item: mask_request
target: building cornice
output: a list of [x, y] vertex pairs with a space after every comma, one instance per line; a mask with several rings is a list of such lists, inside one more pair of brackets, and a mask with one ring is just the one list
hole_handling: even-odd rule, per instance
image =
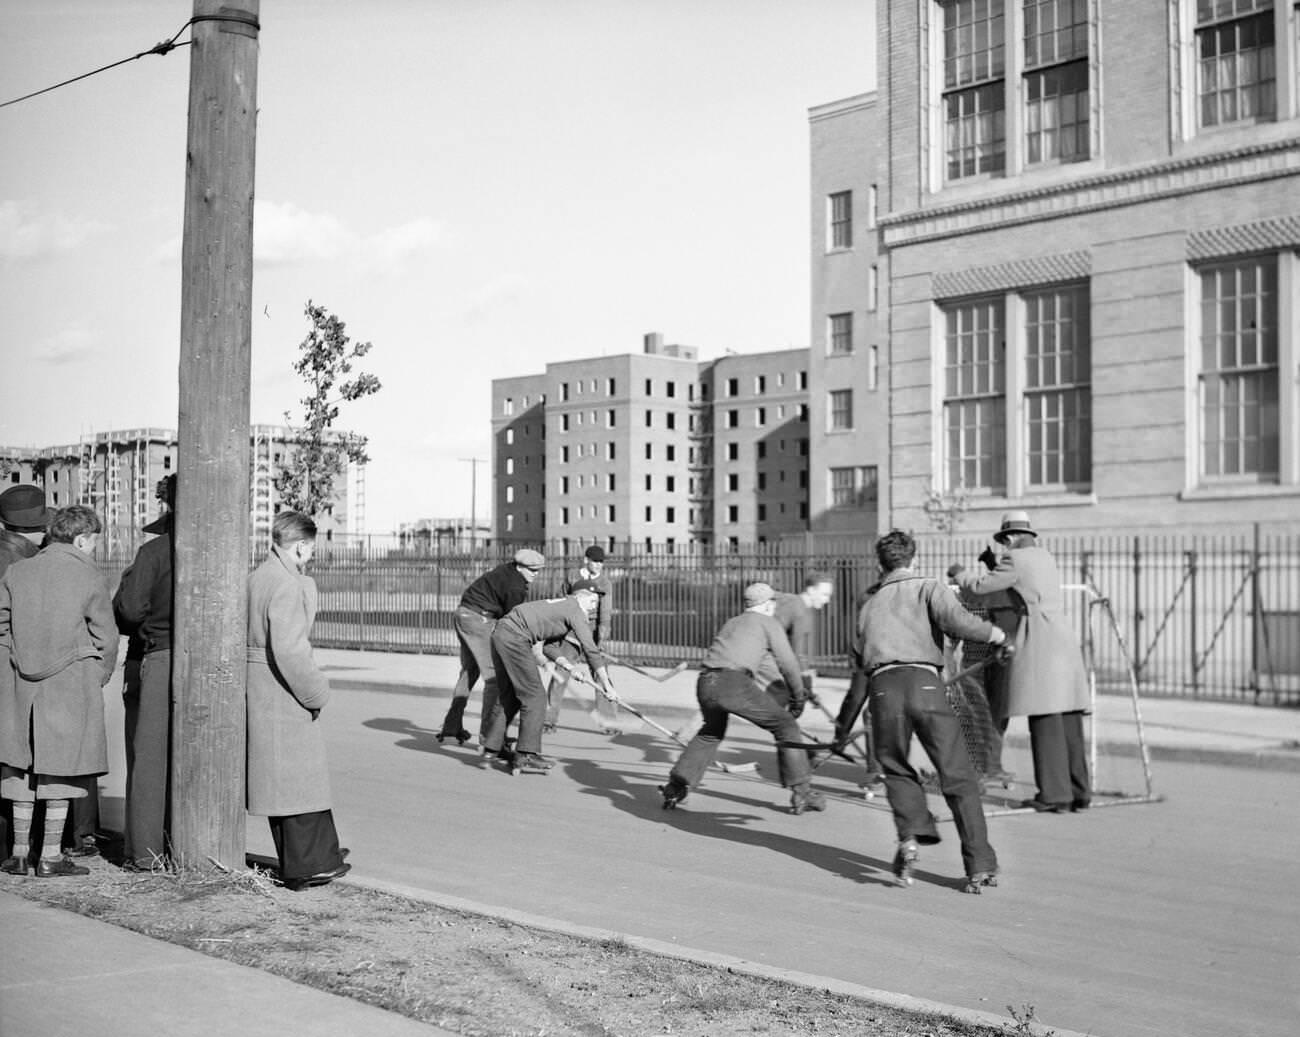
[[881, 244], [886, 249], [1143, 203], [1241, 184], [1300, 175], [1300, 137], [1293, 136], [1281, 140], [1263, 142], [1226, 151], [1209, 152], [1048, 185], [881, 217], [880, 223]]

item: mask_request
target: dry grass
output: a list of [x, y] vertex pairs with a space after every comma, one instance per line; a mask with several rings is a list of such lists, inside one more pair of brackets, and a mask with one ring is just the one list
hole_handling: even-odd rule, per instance
[[984, 1037], [1036, 1031], [1020, 1013], [998, 1030], [942, 1017], [905, 1013], [861, 1000], [657, 956], [615, 940], [585, 940], [338, 883], [302, 893], [287, 892], [264, 871], [233, 872], [220, 866], [177, 872], [126, 873], [102, 860], [92, 860], [90, 877], [56, 882], [0, 875], [0, 888], [337, 994], [343, 995], [472, 1037], [645, 1037], [664, 1034], [685, 1037], [818, 1035], [822, 1037]]

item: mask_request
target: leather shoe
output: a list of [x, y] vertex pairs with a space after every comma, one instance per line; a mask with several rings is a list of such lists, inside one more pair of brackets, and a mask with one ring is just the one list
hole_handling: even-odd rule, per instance
[[70, 858], [82, 858], [98, 856], [100, 851], [96, 842], [92, 837], [87, 837], [78, 841], [74, 846], [62, 850], [63, 856]]
[[51, 860], [42, 858], [36, 863], [34, 871], [35, 875], [42, 878], [55, 877], [84, 876], [89, 874], [89, 869], [74, 863], [65, 856]]
[[285, 880], [283, 884], [285, 888], [294, 891], [300, 891], [309, 888], [322, 886], [348, 873], [352, 866], [343, 860], [336, 868], [301, 879], [295, 879]]
[[1090, 807], [1090, 800], [1082, 799], [1075, 799], [1070, 805], [1070, 812], [1080, 812], [1088, 810]]
[[26, 857], [11, 856], [0, 863], [0, 871], [8, 874], [24, 876], [29, 873], [29, 863]]
[[1068, 805], [1060, 803], [1051, 803], [1045, 802], [1036, 798], [1025, 799], [1016, 805], [1020, 808], [1029, 808], [1041, 813], [1063, 813], [1068, 809]]

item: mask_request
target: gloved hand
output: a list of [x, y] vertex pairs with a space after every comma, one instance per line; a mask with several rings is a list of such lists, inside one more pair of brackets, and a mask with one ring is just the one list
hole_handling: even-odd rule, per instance
[[995, 653], [995, 658], [1000, 662], [1008, 662], [1016, 653], [1015, 647], [1009, 642], [1005, 642], [997, 646]]
[[978, 557], [978, 561], [981, 563], [990, 571], [994, 570], [997, 566], [997, 556], [991, 546], [986, 546]]
[[959, 562], [955, 562], [950, 565], [946, 571], [947, 578], [951, 580], [964, 571], [965, 566]]
[[796, 718], [800, 717], [804, 711], [807, 701], [806, 697], [800, 697], [798, 698], [792, 697], [788, 707], [790, 714]]

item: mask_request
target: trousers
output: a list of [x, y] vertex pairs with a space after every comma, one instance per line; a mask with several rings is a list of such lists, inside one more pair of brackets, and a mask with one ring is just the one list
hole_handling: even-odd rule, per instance
[[913, 734], [919, 740], [938, 773], [942, 793], [952, 813], [961, 846], [962, 859], [966, 875], [997, 871], [997, 857], [988, 840], [979, 779], [965, 747], [959, 723], [936, 672], [921, 666], [899, 666], [871, 675], [868, 691], [876, 754], [884, 773], [885, 785], [899, 840], [913, 839], [925, 845], [941, 841], [934, 817], [928, 807], [925, 790], [908, 758]]
[[167, 835], [169, 803], [170, 736], [172, 703], [171, 698], [171, 650], [167, 649], [147, 654], [139, 664], [138, 673], [133, 675], [129, 662], [124, 686], [126, 770], [124, 856], [141, 865], [151, 865], [155, 856], [165, 858], [168, 852]]
[[[803, 736], [795, 718], [755, 683], [747, 672], [736, 670], [704, 670], [697, 679], [696, 694], [703, 720], [700, 730], [688, 744], [671, 771], [672, 779], [691, 787], [698, 785], [708, 767], [715, 759], [721, 742], [727, 731], [729, 716], [738, 716], [769, 732], [778, 741], [803, 741]], [[781, 785], [791, 787], [807, 784], [812, 776], [807, 750], [779, 748], [778, 753], [778, 768]]]
[[519, 727], [515, 750], [526, 753], [540, 753], [547, 698], [531, 643], [524, 638], [496, 632], [491, 639], [491, 650], [497, 677], [497, 700], [486, 722], [481, 745], [490, 751], [498, 751], [503, 747], [505, 734], [510, 722], [518, 715]]
[[331, 809], [300, 814], [269, 817], [268, 821], [277, 853], [281, 881], [299, 880], [333, 870], [341, 865], [343, 861]]
[[1038, 800], [1051, 805], [1087, 804], [1092, 799], [1082, 711], [1029, 716], [1028, 722]]
[[442, 723], [441, 734], [454, 738], [463, 726], [463, 718], [471, 689], [481, 676], [484, 683], [483, 698], [480, 719], [480, 737], [486, 735], [487, 723], [497, 700], [497, 681], [491, 654], [490, 642], [496, 621], [468, 608], [460, 607], [453, 616], [453, 625], [459, 641], [460, 669], [450, 705]]

